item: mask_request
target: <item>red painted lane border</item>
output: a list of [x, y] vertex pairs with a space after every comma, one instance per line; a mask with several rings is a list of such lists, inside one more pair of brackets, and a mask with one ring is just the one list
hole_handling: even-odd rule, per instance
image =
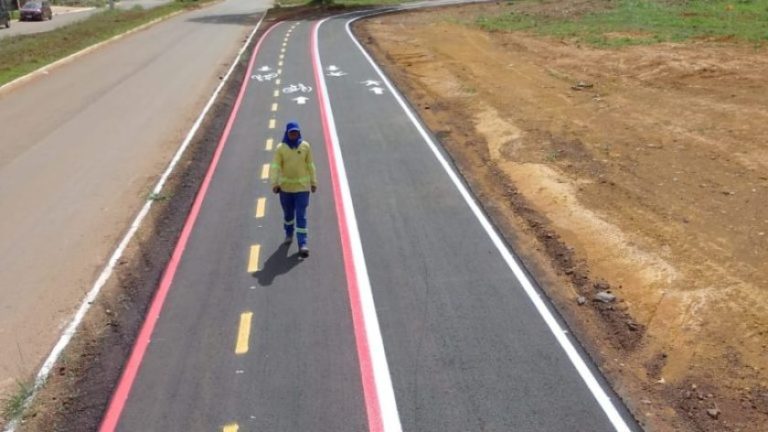
[[312, 60], [317, 92], [318, 102], [326, 149], [329, 161], [329, 167], [341, 241], [349, 297], [358, 357], [360, 366], [362, 384], [370, 432], [383, 432], [383, 426], [377, 388], [372, 365], [364, 315], [362, 309], [356, 271], [351, 244], [349, 230], [340, 185], [340, 181], [329, 126], [328, 114], [325, 109], [326, 96], [322, 90], [322, 70], [320, 66], [319, 53], [316, 36], [318, 28], [322, 21], [317, 21], [311, 33], [310, 54]]
[[252, 53], [241, 88], [204, 179], [201, 185], [170, 260], [166, 268], [156, 293], [153, 299], [133, 348], [100, 426], [100, 432], [112, 432], [116, 428], [150, 341], [153, 331], [158, 320], [188, 241], [198, 216], [209, 186], [230, 133], [244, 96], [257, 54], [263, 41], [273, 29], [281, 23], [277, 23], [270, 27], [260, 38]]

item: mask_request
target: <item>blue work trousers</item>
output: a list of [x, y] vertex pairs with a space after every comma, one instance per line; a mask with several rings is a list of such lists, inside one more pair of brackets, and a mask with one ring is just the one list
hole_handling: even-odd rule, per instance
[[292, 237], [295, 230], [299, 247], [307, 245], [307, 221], [306, 214], [309, 201], [310, 192], [296, 192], [292, 193], [286, 192], [280, 192], [280, 200], [284, 215], [284, 228], [287, 237]]

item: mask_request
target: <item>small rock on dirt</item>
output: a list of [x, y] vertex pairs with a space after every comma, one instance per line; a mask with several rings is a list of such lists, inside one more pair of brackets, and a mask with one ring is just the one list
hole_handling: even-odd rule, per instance
[[587, 301], [587, 299], [583, 296], [579, 296], [577, 299], [577, 303], [580, 305], [584, 305]]
[[598, 291], [607, 291], [611, 288], [609, 284], [606, 282], [602, 281], [598, 281], [593, 284], [593, 288]]
[[616, 300], [616, 296], [606, 291], [600, 291], [594, 297], [595, 301], [599, 301], [605, 303], [610, 303]]
[[570, 88], [577, 91], [581, 91], [581, 90], [593, 88], [594, 86], [593, 84], [582, 81], [579, 81], [574, 85]]
[[720, 414], [720, 410], [716, 408], [711, 408], [713, 409], [707, 409], [707, 414], [713, 419], [718, 419], [718, 418]]

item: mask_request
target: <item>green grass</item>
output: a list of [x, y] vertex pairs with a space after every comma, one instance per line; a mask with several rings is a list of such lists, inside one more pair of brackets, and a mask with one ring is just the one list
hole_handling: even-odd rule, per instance
[[168, 194], [151, 192], [148, 196], [148, 200], [154, 201], [156, 202], [163, 201], [167, 200], [171, 196]]
[[184, 9], [197, 7], [202, 1], [177, 1], [173, 3], [155, 8], [145, 10], [141, 9], [123, 10], [107, 10], [97, 13], [85, 20], [45, 33], [5, 37], [0, 44], [0, 75], [0, 86], [37, 69], [97, 43], [156, 19]]
[[677, 42], [698, 38], [729, 38], [763, 44], [768, 40], [768, 0], [691, 0], [680, 2], [666, 2], [658, 0], [616, 0], [611, 2], [612, 8], [571, 19], [555, 18], [510, 12], [502, 15], [480, 17], [475, 24], [489, 31], [532, 31], [545, 35], [576, 39], [598, 46], [621, 46], [672, 41]]
[[8, 420], [16, 418], [20, 416], [24, 408], [24, 403], [31, 395], [34, 389], [32, 385], [21, 382], [17, 382], [17, 389], [15, 393], [2, 400], [2, 405], [0, 408], [0, 417]]
[[548, 153], [545, 158], [546, 161], [552, 163], [557, 161], [560, 155], [560, 151], [558, 150], [553, 150]]

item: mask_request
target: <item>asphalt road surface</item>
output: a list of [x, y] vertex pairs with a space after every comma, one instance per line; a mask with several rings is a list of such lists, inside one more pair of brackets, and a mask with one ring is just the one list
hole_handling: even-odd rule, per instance
[[53, 13], [53, 19], [46, 21], [28, 21], [20, 22], [17, 20], [11, 22], [11, 28], [0, 28], [0, 39], [11, 36], [33, 34], [46, 32], [86, 19], [100, 10], [95, 8], [74, 10], [67, 9], [66, 13], [61, 13], [59, 9], [54, 8]]
[[[439, 148], [430, 145], [431, 135], [414, 119], [346, 30], [347, 18], [336, 18], [319, 25], [316, 52], [313, 46], [315, 21], [284, 22], [271, 29], [257, 48], [243, 97], [198, 206], [188, 220], [189, 231], [178, 247], [178, 262], [171, 263], [102, 426], [102, 431], [175, 430], [266, 431], [585, 431], [638, 430], [612, 392], [537, 294], [513, 269], [508, 251], [476, 207]], [[288, 120], [299, 120], [304, 138], [312, 144], [321, 186], [311, 199], [309, 218], [310, 258], [301, 261], [294, 244], [284, 246], [279, 203], [266, 179], [273, 151]]]
[[271, 5], [271, 1], [227, 0], [203, 9], [183, 14], [115, 42], [8, 91], [0, 92], [0, 117], [3, 126], [0, 141], [0, 271], [0, 396], [14, 387], [15, 380], [25, 380], [34, 375], [107, 260], [195, 120], [264, 10]]

